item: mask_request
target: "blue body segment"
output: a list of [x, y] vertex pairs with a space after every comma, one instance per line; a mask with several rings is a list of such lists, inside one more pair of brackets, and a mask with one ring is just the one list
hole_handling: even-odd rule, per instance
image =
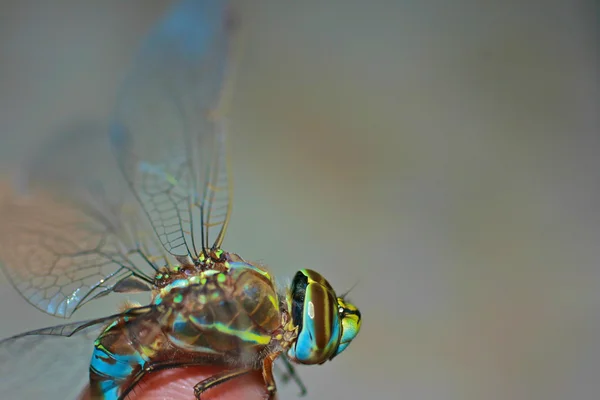
[[134, 371], [134, 367], [143, 367], [146, 361], [139, 354], [127, 355], [121, 355], [109, 352], [96, 346], [92, 355], [90, 367], [97, 374], [113, 378], [116, 381], [123, 380], [131, 376]]
[[113, 353], [97, 345], [94, 348], [90, 365], [90, 369], [100, 375], [113, 378], [118, 381], [129, 378], [134, 371], [134, 367], [143, 367], [146, 361], [139, 354], [127, 355]]
[[[131, 319], [124, 317], [112, 322], [103, 332], [95, 342], [90, 364], [90, 385], [93, 398], [104, 400], [116, 400], [121, 399], [123, 389], [137, 375], [142, 372], [148, 360], [133, 346], [124, 347], [121, 343], [129, 341], [127, 337], [127, 331], [124, 327]], [[105, 345], [105, 342], [110, 343], [110, 345]], [[117, 346], [121, 351], [116, 351]], [[118, 345], [112, 349], [113, 345]]]
[[135, 370], [142, 371], [145, 361], [139, 354], [129, 355], [121, 355], [109, 352], [95, 346], [90, 365], [90, 373], [97, 374], [96, 383], [102, 400], [119, 400], [123, 384], [133, 375]]

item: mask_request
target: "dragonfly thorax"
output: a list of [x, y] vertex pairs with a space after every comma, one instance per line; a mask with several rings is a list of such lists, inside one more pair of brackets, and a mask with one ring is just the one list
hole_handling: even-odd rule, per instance
[[[260, 268], [244, 261], [234, 254], [225, 253], [224, 261], [215, 263], [211, 269], [196, 272], [190, 276], [190, 271], [182, 272], [181, 268], [176, 271], [171, 270], [168, 283], [158, 290], [153, 300], [154, 305], [168, 310], [161, 322], [169, 340], [175, 346], [188, 351], [209, 353], [223, 359], [243, 355], [257, 356], [268, 346], [279, 340], [283, 321], [290, 318], [283, 318], [281, 306], [275, 286], [269, 274]], [[289, 335], [285, 339], [292, 339]]]

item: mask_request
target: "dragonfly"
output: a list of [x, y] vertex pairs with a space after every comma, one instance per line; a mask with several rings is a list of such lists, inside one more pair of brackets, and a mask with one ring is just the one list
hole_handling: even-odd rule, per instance
[[[269, 400], [276, 394], [274, 362], [281, 359], [290, 377], [306, 392], [291, 363], [317, 366], [335, 358], [348, 347], [361, 328], [361, 313], [344, 295], [339, 295], [321, 274], [309, 268], [298, 270], [288, 288], [279, 289], [271, 272], [265, 266], [221, 249], [231, 216], [233, 191], [223, 103], [230, 87], [232, 45], [236, 22], [230, 6], [223, 0], [186, 0], [175, 5], [146, 37], [119, 92], [115, 108], [107, 128], [76, 123], [25, 162], [18, 180], [22, 193], [2, 202], [0, 212], [0, 266], [16, 290], [34, 307], [57, 318], [69, 318], [86, 304], [113, 293], [150, 293], [150, 302], [145, 305], [129, 302], [118, 312], [105, 317], [63, 324], [19, 334], [0, 342], [0, 354], [3, 380], [13, 372], [9, 356], [23, 359], [25, 352], [55, 348], [46, 339], [85, 338], [91, 352], [88, 380], [92, 399], [119, 400], [127, 397], [144, 376], [163, 369], [203, 365], [222, 365], [224, 371], [195, 384], [193, 394], [197, 400], [213, 387], [255, 371], [261, 371]], [[44, 363], [34, 355], [30, 366]], [[62, 374], [46, 366], [44, 373]], [[59, 356], [73, 358], [61, 350]]]

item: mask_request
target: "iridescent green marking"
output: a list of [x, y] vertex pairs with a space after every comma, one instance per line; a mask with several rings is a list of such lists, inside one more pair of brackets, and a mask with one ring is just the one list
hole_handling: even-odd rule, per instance
[[165, 279], [169, 279], [170, 277], [171, 276], [167, 273], [157, 273], [155, 277], [155, 279], [159, 281]]
[[222, 256], [224, 252], [222, 251], [224, 250], [218, 249], [214, 251], [214, 254], [217, 259], [221, 259]]
[[[117, 322], [119, 321], [115, 320], [105, 328], [103, 333], [107, 332], [108, 331], [114, 327], [119, 323]], [[102, 334], [101, 336], [103, 336]]]
[[169, 340], [178, 347], [183, 349], [187, 349], [197, 353], [220, 354], [212, 348], [197, 344], [202, 335], [202, 334], [189, 320], [180, 314], [178, 314], [172, 324], [172, 331], [169, 335]]
[[206, 327], [208, 329], [213, 329], [221, 333], [239, 338], [240, 339], [245, 342], [258, 345], [266, 345], [270, 343], [271, 337], [270, 335], [264, 335], [249, 331], [242, 331], [231, 328], [228, 326], [221, 323], [207, 324], [202, 324], [201, 321], [196, 320], [192, 317], [189, 318], [194, 321], [194, 323], [200, 326]]
[[227, 276], [225, 274], [221, 273], [220, 272], [217, 276], [217, 280], [219, 283], [223, 283], [227, 280]]
[[172, 282], [172, 283], [164, 287], [163, 290], [167, 292], [175, 288], [183, 288], [189, 286], [189, 280], [187, 279], [179, 279]]
[[188, 279], [190, 283], [190, 284], [195, 285], [200, 284], [201, 278], [201, 277], [196, 275], [194, 276], [193, 276]]
[[154, 305], [158, 305], [162, 303], [164, 297], [172, 290], [176, 288], [184, 288], [190, 285], [190, 280], [186, 279], [178, 279], [161, 289], [159, 293], [154, 300]]
[[270, 281], [272, 281], [272, 278], [270, 274], [266, 271], [265, 270], [243, 262], [234, 262], [230, 263], [226, 263], [229, 269], [238, 269], [236, 268], [244, 269], [250, 269], [256, 272], [265, 277]]
[[277, 308], [278, 306], [278, 299], [275, 297], [270, 295], [266, 297], [272, 305], [273, 307]]
[[175, 295], [173, 299], [173, 302], [178, 304], [182, 302], [183, 300], [183, 296], [180, 292], [179, 294]]

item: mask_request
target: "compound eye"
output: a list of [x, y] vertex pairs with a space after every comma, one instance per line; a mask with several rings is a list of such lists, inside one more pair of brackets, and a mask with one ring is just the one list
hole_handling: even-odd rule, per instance
[[338, 347], [341, 333], [341, 323], [338, 313], [338, 305], [333, 290], [321, 275], [311, 270], [301, 270], [296, 275], [292, 283], [291, 294], [291, 312], [294, 324], [298, 327], [298, 337], [295, 343], [288, 352], [289, 356], [297, 362], [305, 364], [317, 364], [327, 361], [335, 352]]

